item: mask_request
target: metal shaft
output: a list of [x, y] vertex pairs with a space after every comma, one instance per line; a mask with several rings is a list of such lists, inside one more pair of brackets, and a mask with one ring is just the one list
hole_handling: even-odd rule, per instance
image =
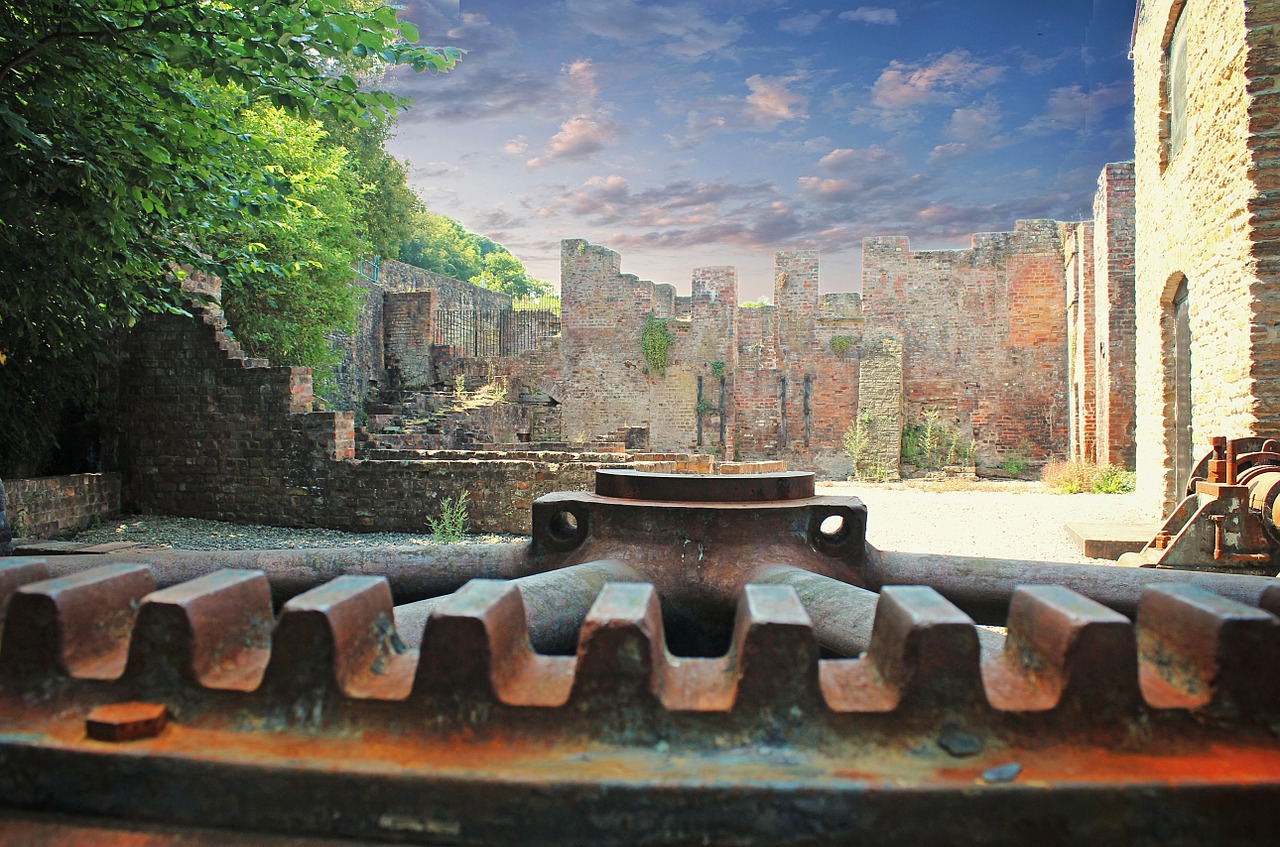
[[1136, 613], [1139, 598], [1148, 586], [1190, 584], [1242, 603], [1256, 606], [1266, 587], [1280, 584], [1280, 580], [1267, 577], [1197, 571], [989, 559], [983, 558], [882, 551], [868, 544], [866, 548], [865, 586], [875, 590], [891, 585], [928, 585], [981, 623], [1002, 623], [1015, 587], [1026, 585], [1058, 585], [1066, 587], [1131, 617]]
[[[513, 580], [523, 599], [532, 645], [535, 651], [546, 654], [571, 654], [576, 649], [579, 632], [593, 603], [607, 582], [643, 582], [644, 578], [626, 563], [605, 560], [583, 564]], [[401, 640], [410, 648], [419, 648], [427, 619], [435, 609], [447, 599], [447, 595], [396, 606], [394, 610], [396, 628]]]
[[[798, 568], [784, 566], [763, 567], [753, 575], [752, 582], [787, 585], [794, 589], [812, 622], [819, 645], [842, 656], [856, 658], [867, 650], [870, 645], [876, 607], [880, 599], [880, 594]], [[1003, 649], [1004, 637], [998, 633], [983, 629], [977, 629], [983, 658], [991, 658]]]

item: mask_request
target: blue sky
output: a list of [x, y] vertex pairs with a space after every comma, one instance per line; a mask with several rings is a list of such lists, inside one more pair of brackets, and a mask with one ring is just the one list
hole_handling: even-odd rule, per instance
[[1127, 57], [1133, 0], [967, 0], [851, 3], [707, 2], [620, 0], [410, 0], [402, 17], [419, 24], [423, 43], [455, 45], [469, 51], [454, 72], [435, 77], [394, 72], [387, 85], [415, 100], [390, 148], [413, 163], [411, 181], [430, 208], [504, 244], [537, 276], [558, 282], [560, 238], [581, 237], [621, 252], [624, 271], [687, 291], [694, 267], [736, 264], [742, 300], [772, 293], [772, 253], [785, 249], [821, 249], [823, 290], [857, 290], [862, 238], [873, 235], [908, 235], [914, 249], [968, 246], [971, 232], [1010, 230], [1017, 218], [1088, 219], [1099, 170], [1106, 162], [1132, 159], [1132, 67]]

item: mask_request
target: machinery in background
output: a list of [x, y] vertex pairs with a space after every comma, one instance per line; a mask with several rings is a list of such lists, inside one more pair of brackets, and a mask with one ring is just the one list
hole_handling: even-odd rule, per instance
[[1280, 483], [1280, 440], [1253, 436], [1231, 439], [1219, 436], [1212, 439], [1212, 449], [1195, 465], [1187, 485], [1186, 495], [1143, 550], [1120, 557], [1120, 565], [1274, 575], [1280, 570]]

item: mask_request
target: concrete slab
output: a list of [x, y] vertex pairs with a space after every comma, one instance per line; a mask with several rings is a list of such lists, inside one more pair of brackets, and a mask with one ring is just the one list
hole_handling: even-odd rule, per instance
[[1078, 545], [1085, 556], [1102, 559], [1114, 560], [1124, 553], [1140, 551], [1150, 541], [1161, 525], [1157, 522], [1135, 524], [1129, 523], [1098, 521], [1100, 522], [1069, 522], [1064, 524], [1066, 531], [1073, 541]]

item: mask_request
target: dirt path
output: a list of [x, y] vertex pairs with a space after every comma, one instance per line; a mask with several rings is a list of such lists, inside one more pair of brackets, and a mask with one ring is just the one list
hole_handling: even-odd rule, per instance
[[902, 484], [880, 485], [818, 483], [819, 495], [857, 495], [868, 507], [868, 540], [880, 549], [960, 555], [977, 555], [1010, 559], [1086, 563], [1105, 561], [1084, 557], [1063, 526], [1067, 522], [1112, 521], [1140, 524], [1155, 523], [1140, 511], [1134, 495], [1066, 494], [1049, 493], [1037, 483], [977, 483], [969, 490], [942, 490]]

